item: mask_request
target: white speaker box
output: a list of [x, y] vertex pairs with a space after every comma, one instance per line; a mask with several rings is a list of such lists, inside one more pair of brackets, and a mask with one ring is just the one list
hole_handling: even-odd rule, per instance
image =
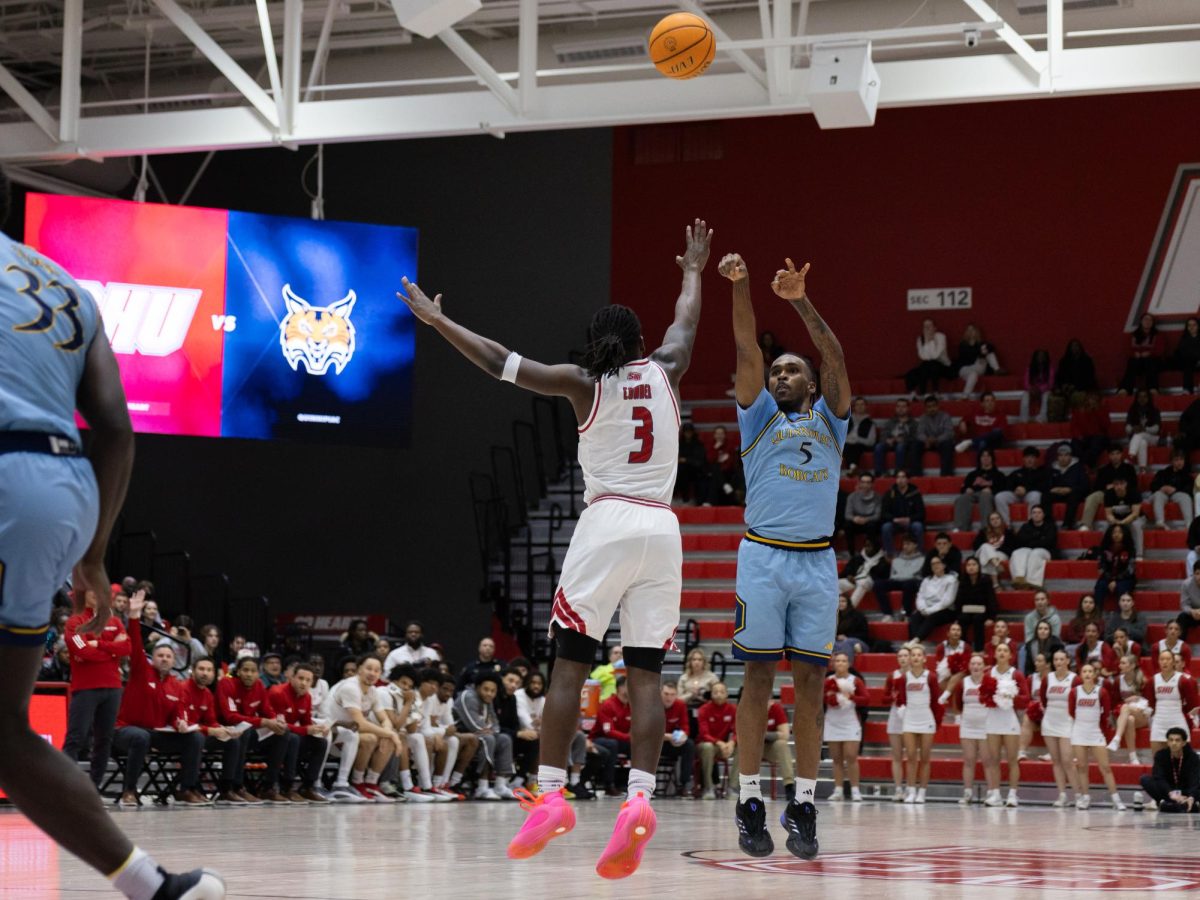
[[874, 124], [880, 89], [878, 73], [872, 61], [870, 41], [851, 44], [814, 46], [809, 76], [808, 99], [815, 118], [822, 129], [870, 126]]
[[425, 38], [431, 38], [480, 9], [482, 5], [481, 0], [392, 0], [392, 4], [400, 24], [405, 28]]

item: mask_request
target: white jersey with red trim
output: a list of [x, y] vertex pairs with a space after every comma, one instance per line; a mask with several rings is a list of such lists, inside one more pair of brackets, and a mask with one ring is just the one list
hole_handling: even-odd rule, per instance
[[592, 409], [588, 419], [580, 429], [578, 457], [583, 474], [586, 504], [609, 497], [620, 497], [669, 506], [674, 492], [678, 463], [680, 418], [678, 402], [666, 373], [656, 361], [645, 359], [629, 363], [617, 373], [597, 381]]
[[961, 702], [962, 716], [960, 722], [960, 737], [977, 740], [986, 738], [987, 714], [987, 709], [980, 700], [980, 690], [982, 683], [982, 677], [977, 683], [972, 676], [968, 675], [961, 683]]
[[1077, 681], [1077, 676], [1068, 671], [1065, 677], [1061, 678], [1052, 670], [1044, 679], [1044, 694], [1043, 686], [1039, 686], [1038, 698], [1044, 697], [1043, 705], [1044, 711], [1041, 729], [1042, 737], [1071, 738], [1073, 723], [1069, 710], [1069, 695]]
[[1104, 711], [1103, 689], [1096, 683], [1089, 693], [1082, 684], [1074, 687], [1074, 719], [1071, 740], [1072, 744], [1078, 746], [1104, 746], [1107, 742], [1104, 736], [1101, 723]]

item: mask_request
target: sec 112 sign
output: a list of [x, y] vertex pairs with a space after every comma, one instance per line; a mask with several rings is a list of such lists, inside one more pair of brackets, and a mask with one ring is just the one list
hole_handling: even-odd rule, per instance
[[947, 310], [972, 309], [972, 289], [968, 287], [956, 288], [920, 289], [910, 289], [907, 294], [907, 310], [912, 311]]

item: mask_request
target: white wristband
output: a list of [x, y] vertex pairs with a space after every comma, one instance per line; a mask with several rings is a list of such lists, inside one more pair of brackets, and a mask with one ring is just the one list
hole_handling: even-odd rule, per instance
[[506, 382], [515, 383], [522, 358], [517, 352], [510, 352], [509, 356], [507, 357], [501, 377], [501, 380]]

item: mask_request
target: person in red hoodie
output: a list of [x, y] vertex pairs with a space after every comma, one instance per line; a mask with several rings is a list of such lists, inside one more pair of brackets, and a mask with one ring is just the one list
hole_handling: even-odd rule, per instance
[[[217, 718], [220, 723], [240, 734], [241, 759], [233, 774], [234, 790], [250, 802], [258, 800], [280, 804], [292, 803], [278, 789], [278, 776], [287, 746], [285, 735], [289, 732], [287, 726], [271, 705], [265, 685], [260, 681], [258, 661], [252, 657], [245, 657], [237, 661], [232, 677], [221, 679], [217, 687]], [[260, 793], [257, 798], [244, 788], [246, 756], [259, 749], [266, 757], [267, 765], [262, 777]], [[260, 734], [260, 729], [268, 733], [264, 736]]]
[[[287, 741], [281, 785], [285, 795], [292, 802], [329, 803], [329, 799], [317, 790], [316, 783], [320, 776], [328, 748], [327, 736], [330, 729], [329, 724], [317, 724], [313, 722], [311, 690], [317, 674], [307, 663], [298, 663], [293, 668], [288, 682], [272, 686], [267, 692], [273, 710], [283, 718], [289, 729], [285, 737]], [[293, 790], [298, 772], [302, 772], [300, 791]]]
[[593, 743], [607, 750], [609, 754], [602, 777], [606, 796], [619, 796], [623, 793], [615, 787], [615, 764], [618, 754], [624, 754], [628, 759], [631, 749], [630, 740], [632, 711], [626, 681], [626, 676], [617, 676], [615, 693], [600, 705], [596, 722], [591, 733]]
[[660, 690], [665, 711], [665, 726], [663, 742], [662, 760], [673, 765], [678, 761], [680, 770], [678, 796], [687, 796], [690, 792], [695, 755], [695, 745], [689, 735], [690, 723], [686, 704], [678, 698], [678, 686], [676, 681], [666, 681]]
[[145, 599], [144, 591], [138, 591], [130, 601], [130, 616], [128, 639], [134, 651], [130, 655], [130, 672], [117, 717], [117, 729], [113, 741], [113, 749], [126, 757], [123, 792], [119, 802], [120, 807], [139, 807], [137, 784], [143, 771], [146, 754], [151, 749], [181, 756], [181, 769], [175, 799], [177, 803], [190, 806], [208, 805], [208, 800], [198, 791], [204, 735], [191, 729], [180, 705], [183, 683], [173, 675], [174, 653], [168, 645], [155, 648], [152, 667], [143, 652], [140, 619]]
[[90, 731], [92, 736], [89, 775], [98, 789], [105, 773], [110, 756], [113, 734], [120, 704], [122, 687], [119, 660], [130, 655], [131, 644], [119, 619], [115, 616], [110, 617], [99, 634], [80, 634], [78, 628], [95, 617], [95, 595], [91, 594], [82, 613], [72, 616], [67, 622], [64, 635], [71, 662], [71, 688], [67, 735], [62, 749], [69, 759], [76, 762]]
[[710, 701], [702, 705], [697, 712], [699, 745], [703, 790], [702, 799], [708, 800], [715, 799], [712, 776], [713, 766], [716, 759], [730, 760], [730, 769], [736, 769], [736, 729], [737, 705], [728, 702], [728, 689], [722, 682], [716, 682], [710, 690]]
[[241, 770], [243, 757], [240, 737], [220, 724], [216, 717], [216, 699], [210, 688], [216, 678], [215, 662], [210, 657], [200, 657], [193, 662], [191, 678], [185, 682], [181, 692], [181, 705], [184, 716], [190, 725], [197, 725], [205, 738], [205, 751], [222, 753], [222, 770], [218, 785], [217, 804], [243, 806], [259, 801], [245, 798], [234, 788], [233, 773]]

